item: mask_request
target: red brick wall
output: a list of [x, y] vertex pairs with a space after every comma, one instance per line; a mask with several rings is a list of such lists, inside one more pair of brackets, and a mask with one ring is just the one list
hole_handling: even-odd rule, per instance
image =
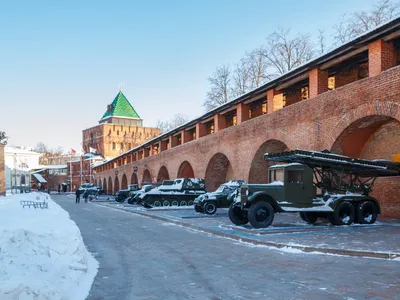
[[400, 176], [398, 177], [394, 177], [378, 178], [375, 183], [373, 193], [372, 191], [371, 195], [377, 198], [380, 202], [382, 213], [382, 217], [393, 218], [400, 219], [400, 197], [399, 199], [400, 191]]
[[[141, 183], [144, 170], [148, 168], [152, 174], [157, 174], [162, 166], [166, 167], [171, 179], [178, 177], [178, 170], [183, 161], [188, 161], [193, 169], [195, 177], [205, 178], [207, 167], [212, 157], [217, 153], [223, 153], [229, 161], [232, 168], [232, 177], [249, 180], [249, 174], [263, 172], [253, 168], [258, 164], [251, 164], [256, 157], [261, 160], [257, 151], [266, 141], [275, 140], [279, 141], [290, 149], [330, 150], [341, 135], [352, 124], [361, 119], [377, 121], [370, 116], [380, 115], [400, 122], [400, 66], [388, 70], [377, 76], [356, 81], [340, 88], [326, 92], [316, 97], [299, 102], [269, 114], [245, 121], [239, 125], [230, 127], [215, 133], [162, 152], [139, 161], [132, 163], [138, 167], [138, 178]], [[400, 206], [400, 193], [396, 189], [394, 193], [384, 193], [377, 198], [384, 204], [393, 201]], [[130, 179], [132, 172], [132, 165], [118, 167], [120, 177], [125, 172]], [[114, 178], [114, 170], [112, 169], [95, 176], [110, 177]], [[387, 148], [397, 148], [397, 143], [393, 146], [388, 143]], [[400, 185], [399, 179], [389, 179], [395, 181]], [[394, 126], [388, 135], [393, 135]], [[394, 150], [400, 153], [400, 148]], [[365, 152], [371, 151], [366, 147]], [[386, 150], [381, 150], [384, 155]], [[400, 218], [400, 213], [395, 216]]]
[[388, 69], [396, 65], [396, 56], [394, 47], [392, 42], [385, 42], [381, 39], [370, 44], [368, 48], [369, 56], [369, 76], [373, 77], [379, 75], [383, 71]]
[[382, 126], [371, 136], [370, 140], [367, 145], [364, 149], [362, 157], [368, 159], [374, 159], [379, 158], [393, 161], [394, 154], [400, 154], [400, 122], [392, 120]]
[[312, 98], [324, 92], [328, 91], [328, 72], [326, 71], [322, 71], [317, 68], [315, 68], [309, 72], [309, 89], [310, 87], [309, 93], [310, 93], [309, 97]]

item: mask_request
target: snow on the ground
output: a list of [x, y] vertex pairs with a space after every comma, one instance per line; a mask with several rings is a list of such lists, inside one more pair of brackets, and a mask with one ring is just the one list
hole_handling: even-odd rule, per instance
[[[26, 194], [18, 194], [0, 198], [0, 300], [77, 300], [86, 298], [89, 292], [98, 268], [98, 263], [87, 250], [84, 244], [78, 227], [70, 218], [68, 213], [53, 201], [48, 194], [38, 193], [30, 193]], [[47, 196], [48, 209], [23, 208], [20, 204], [20, 200], [37, 201], [38, 196], [42, 202]]]

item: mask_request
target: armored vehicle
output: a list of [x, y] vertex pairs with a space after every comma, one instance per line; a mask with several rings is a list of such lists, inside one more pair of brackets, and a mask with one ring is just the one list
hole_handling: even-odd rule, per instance
[[142, 188], [136, 191], [134, 191], [130, 193], [130, 197], [128, 199], [128, 203], [131, 204], [135, 204], [139, 198], [140, 195], [145, 193], [149, 191], [154, 188], [156, 187], [151, 184], [145, 184], [147, 185], [143, 185]]
[[379, 201], [370, 195], [375, 179], [381, 176], [400, 176], [400, 164], [390, 161], [357, 159], [331, 153], [328, 151], [318, 152], [299, 150], [264, 155], [265, 160], [288, 163], [284, 165], [274, 165], [269, 168], [269, 184], [254, 184], [242, 185], [237, 201], [230, 206], [229, 217], [234, 224], [239, 225], [250, 223], [254, 228], [266, 228], [272, 224], [276, 212], [299, 212], [302, 219], [307, 222], [312, 224], [316, 222], [318, 218], [328, 218], [333, 225], [349, 225], [354, 222], [364, 224], [371, 224], [375, 222], [380, 210]]
[[103, 194], [105, 192], [100, 188], [98, 187], [93, 184], [89, 183], [85, 183], [80, 186], [79, 189], [82, 195], [86, 189], [87, 191], [88, 189], [89, 194], [95, 196]]
[[193, 205], [193, 200], [200, 195], [206, 193], [204, 180], [197, 178], [179, 178], [174, 180], [173, 184], [162, 185], [151, 190], [145, 193], [139, 194], [136, 201], [147, 208], [165, 206], [182, 206]]
[[194, 201], [194, 205], [195, 211], [211, 215], [216, 213], [217, 208], [228, 208], [232, 203], [234, 194], [239, 187], [245, 182], [242, 180], [232, 180], [230, 181], [219, 186], [219, 187], [216, 191], [207, 193], [199, 196]]
[[129, 198], [132, 191], [137, 191], [138, 189], [138, 185], [136, 184], [130, 184], [132, 185], [128, 185], [128, 189], [124, 189], [120, 190], [116, 193], [115, 199], [116, 201], [121, 203], [125, 201], [128, 197]]

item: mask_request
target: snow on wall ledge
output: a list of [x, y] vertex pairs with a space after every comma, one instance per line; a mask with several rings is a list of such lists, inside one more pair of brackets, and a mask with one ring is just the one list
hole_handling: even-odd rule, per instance
[[[0, 197], [0, 300], [18, 299], [29, 300], [76, 300], [85, 299], [88, 295], [98, 268], [98, 263], [87, 250], [84, 244], [78, 227], [70, 218], [68, 213], [53, 201], [47, 194], [34, 193], [21, 194], [5, 197]], [[49, 209], [22, 208], [20, 200], [36, 201], [37, 195], [42, 200], [48, 196]]]

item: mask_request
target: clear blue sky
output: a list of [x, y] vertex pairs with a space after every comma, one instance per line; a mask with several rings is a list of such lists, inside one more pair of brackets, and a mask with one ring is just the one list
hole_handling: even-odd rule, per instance
[[187, 1], [16, 1], [2, 1], [0, 12], [0, 97], [1, 109], [0, 128], [10, 136], [9, 144], [35, 146], [40, 140], [51, 147], [80, 148], [83, 129], [96, 125], [102, 115], [117, 93], [119, 83], [124, 82], [124, 93], [144, 120], [145, 126], [154, 126], [158, 120], [168, 120], [177, 112], [193, 118], [205, 112], [202, 104], [208, 88], [207, 77], [212, 74], [217, 65], [234, 63], [242, 57], [245, 51], [253, 49], [265, 41], [266, 36], [279, 26], [292, 28], [292, 32], [307, 32], [316, 35], [320, 27], [330, 34], [333, 25], [338, 22], [342, 14], [370, 8], [374, 0], [301, 1], [211, 0]]

